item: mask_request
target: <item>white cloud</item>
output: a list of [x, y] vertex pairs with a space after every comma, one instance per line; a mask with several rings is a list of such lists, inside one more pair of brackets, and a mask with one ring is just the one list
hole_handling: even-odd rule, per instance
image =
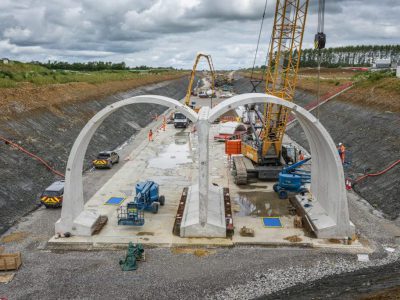
[[[130, 65], [172, 66], [190, 68], [197, 53], [201, 51], [212, 55], [216, 68], [238, 68], [252, 65], [264, 0], [72, 0], [68, 1], [56, 0], [52, 1], [42, 0], [0, 0], [0, 50], [3, 56], [24, 60], [45, 60], [52, 59], [74, 61], [96, 60], [125, 61]], [[400, 3], [396, 0], [382, 0], [378, 2], [374, 0], [339, 0], [326, 2], [325, 32], [328, 36], [328, 46], [337, 46], [353, 44], [394, 44], [399, 42], [400, 30], [398, 19], [400, 12]], [[267, 51], [273, 16], [275, 1], [268, 1], [267, 17], [265, 21], [257, 64], [262, 64]], [[317, 1], [311, 0], [304, 41], [304, 47], [311, 47], [317, 24]]]

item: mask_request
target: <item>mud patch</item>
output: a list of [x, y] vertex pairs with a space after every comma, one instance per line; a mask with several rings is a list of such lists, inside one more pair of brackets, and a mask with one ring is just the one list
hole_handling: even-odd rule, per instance
[[18, 242], [24, 240], [28, 235], [28, 233], [26, 232], [15, 232], [1, 238], [1, 242], [5, 243]]
[[295, 235], [291, 236], [289, 236], [284, 238], [284, 240], [286, 240], [294, 243], [301, 242], [302, 240], [299, 236]]
[[[11, 282], [15, 275], [15, 273], [10, 273], [12, 274], [1, 274], [0, 277], [0, 283], [9, 284], [7, 283]], [[1, 299], [3, 299], [2, 297]]]
[[154, 232], [139, 232], [135, 235], [140, 236], [154, 236]]
[[216, 250], [205, 249], [195, 248], [172, 248], [171, 251], [174, 254], [192, 254], [198, 257], [205, 257], [216, 253]]

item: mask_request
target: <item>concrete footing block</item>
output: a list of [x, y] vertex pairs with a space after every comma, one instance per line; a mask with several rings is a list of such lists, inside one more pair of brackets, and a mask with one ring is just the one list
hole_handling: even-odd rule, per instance
[[349, 221], [347, 224], [339, 223], [330, 216], [319, 202], [315, 199], [310, 200], [308, 195], [303, 196], [299, 195], [296, 195], [295, 200], [297, 205], [301, 212], [305, 217], [315, 234], [317, 238], [328, 239], [343, 239], [352, 238], [355, 233], [355, 227], [353, 223]]
[[95, 226], [100, 217], [100, 216], [96, 211], [90, 210], [83, 210], [74, 221], [73, 223], [72, 230], [72, 235], [85, 236], [91, 236], [95, 228]]
[[226, 238], [226, 228], [224, 204], [223, 189], [220, 187], [209, 185], [208, 197], [207, 218], [206, 222], [200, 222], [199, 197], [199, 185], [194, 185], [189, 188], [185, 208], [180, 229], [180, 237], [215, 237]]

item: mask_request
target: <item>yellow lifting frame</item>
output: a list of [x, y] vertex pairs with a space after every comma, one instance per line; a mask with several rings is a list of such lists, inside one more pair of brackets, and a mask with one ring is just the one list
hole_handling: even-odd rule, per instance
[[211, 81], [211, 86], [213, 93], [215, 89], [215, 71], [212, 60], [211, 55], [200, 53], [196, 55], [196, 59], [191, 72], [190, 80], [185, 99], [185, 105], [189, 107], [190, 102], [190, 98], [195, 75], [197, 67], [199, 61], [202, 57], [206, 59], [208, 63], [210, 70], [212, 82]]

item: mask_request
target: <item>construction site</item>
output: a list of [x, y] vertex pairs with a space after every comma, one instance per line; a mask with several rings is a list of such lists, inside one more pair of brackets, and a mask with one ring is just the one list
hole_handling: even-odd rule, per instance
[[[270, 12], [266, 0], [260, 24], [253, 65], [234, 70], [222, 68], [210, 53], [197, 52], [191, 70], [151, 70], [99, 75], [124, 77], [110, 80], [98, 76], [95, 87], [77, 72], [61, 74], [42, 65], [5, 60], [0, 61], [0, 83], [10, 85], [0, 89], [0, 300], [17, 299], [394, 299], [400, 299], [400, 171], [400, 76], [383, 56], [370, 67], [323, 67], [329, 33], [324, 31], [325, 1], [299, 0], [277, 0]], [[307, 17], [313, 6], [318, 12], [318, 28], [313, 38], [316, 67], [301, 67], [310, 56], [302, 43], [308, 27]], [[63, 83], [39, 84], [24, 81], [35, 72], [56, 80], [65, 75]], [[272, 28], [264, 28], [269, 13], [272, 19]], [[255, 65], [259, 56], [266, 60], [262, 68]], [[270, 34], [269, 43], [261, 38], [264, 30]], [[25, 79], [19, 82], [15, 73], [17, 69]], [[267, 55], [259, 55], [263, 47]]]

